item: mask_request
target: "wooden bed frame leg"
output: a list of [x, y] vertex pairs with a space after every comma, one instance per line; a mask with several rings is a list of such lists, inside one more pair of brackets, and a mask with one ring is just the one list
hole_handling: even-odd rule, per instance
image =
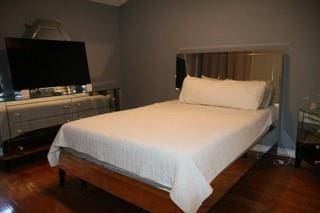
[[60, 186], [64, 186], [65, 184], [65, 178], [66, 174], [65, 170], [64, 170], [60, 168], [59, 169], [58, 173], [59, 175], [59, 184]]

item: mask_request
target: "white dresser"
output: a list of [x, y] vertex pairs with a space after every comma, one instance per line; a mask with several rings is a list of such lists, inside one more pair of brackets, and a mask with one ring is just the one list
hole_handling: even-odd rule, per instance
[[[81, 93], [82, 94], [52, 97], [8, 102], [6, 104], [7, 116], [9, 131], [9, 137], [14, 138], [24, 133], [39, 129], [57, 125], [74, 120], [96, 115], [98, 114], [105, 113], [110, 111], [109, 104], [109, 96], [99, 95], [90, 96], [85, 93]], [[5, 134], [3, 131], [1, 135]]]
[[[59, 126], [67, 122], [112, 111], [110, 107], [111, 95], [90, 95], [87, 93], [81, 93], [79, 94], [58, 96], [25, 100], [2, 102], [0, 104], [0, 146], [2, 143], [4, 150], [4, 154], [1, 158], [5, 161], [10, 161], [10, 160], [38, 152], [48, 149]], [[45, 132], [49, 133], [47, 136]]]

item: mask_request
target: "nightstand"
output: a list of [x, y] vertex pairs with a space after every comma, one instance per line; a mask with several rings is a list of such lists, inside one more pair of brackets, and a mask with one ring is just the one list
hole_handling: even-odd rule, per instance
[[295, 167], [299, 167], [302, 160], [303, 160], [313, 165], [320, 167], [320, 110], [299, 110], [298, 128], [297, 135], [296, 154]]

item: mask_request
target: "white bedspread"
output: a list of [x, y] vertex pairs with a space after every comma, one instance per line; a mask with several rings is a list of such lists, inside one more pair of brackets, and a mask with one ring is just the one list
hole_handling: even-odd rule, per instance
[[212, 193], [210, 182], [226, 167], [248, 148], [262, 135], [272, 122], [272, 113], [269, 109], [254, 111], [241, 110], [199, 105], [182, 104], [177, 101], [170, 101], [129, 110], [106, 114], [67, 123], [61, 128], [52, 145], [48, 155], [48, 159], [51, 166], [57, 166], [59, 159], [59, 147], [67, 147], [118, 167], [171, 188], [170, 193], [171, 198], [184, 212], [195, 212], [206, 198]]

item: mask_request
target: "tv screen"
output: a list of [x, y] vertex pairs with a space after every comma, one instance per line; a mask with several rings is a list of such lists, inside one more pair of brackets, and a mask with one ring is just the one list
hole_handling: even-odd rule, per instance
[[5, 42], [7, 51], [12, 81], [15, 90], [30, 89], [59, 86], [78, 85], [82, 85], [90, 83], [90, 79], [86, 53], [84, 42], [47, 40], [40, 40], [16, 38], [5, 38]]

